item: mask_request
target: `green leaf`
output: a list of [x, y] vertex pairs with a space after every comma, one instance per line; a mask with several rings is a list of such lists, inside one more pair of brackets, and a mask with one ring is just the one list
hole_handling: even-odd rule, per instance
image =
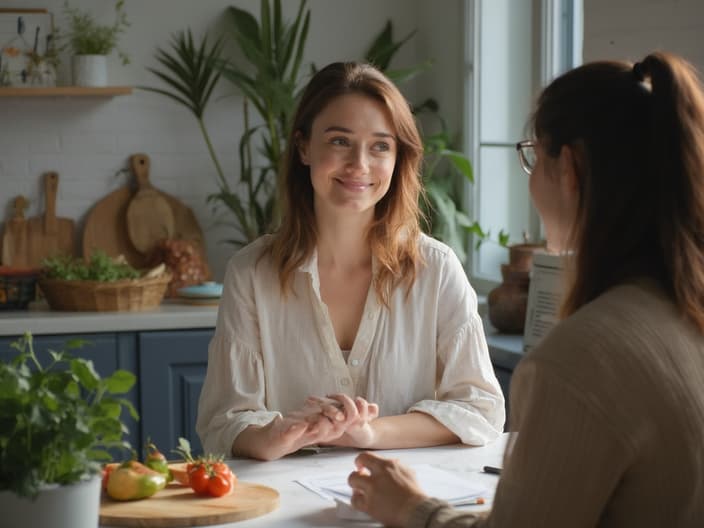
[[71, 370], [85, 388], [92, 391], [98, 387], [100, 377], [95, 370], [92, 360], [78, 359], [74, 359], [70, 361], [71, 366]]
[[107, 391], [112, 394], [123, 394], [128, 392], [136, 382], [136, 378], [134, 374], [128, 371], [120, 369], [115, 371], [108, 377], [105, 380]]
[[471, 182], [474, 183], [473, 171], [471, 163], [465, 155], [457, 151], [445, 150], [442, 151], [442, 155], [450, 160], [459, 173], [461, 174]]
[[[383, 73], [396, 84], [400, 84], [408, 81], [414, 78], [418, 75], [428, 70], [433, 64], [432, 60], [429, 59], [417, 65], [410, 67], [401, 69], [387, 70]], [[437, 111], [437, 103], [434, 110]]]

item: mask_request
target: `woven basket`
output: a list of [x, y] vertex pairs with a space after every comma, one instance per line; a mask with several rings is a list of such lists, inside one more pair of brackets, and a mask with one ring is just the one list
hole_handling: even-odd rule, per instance
[[167, 273], [153, 278], [128, 279], [110, 282], [75, 280], [49, 279], [42, 276], [39, 280], [39, 286], [52, 309], [70, 311], [141, 311], [155, 308], [161, 303], [172, 275]]

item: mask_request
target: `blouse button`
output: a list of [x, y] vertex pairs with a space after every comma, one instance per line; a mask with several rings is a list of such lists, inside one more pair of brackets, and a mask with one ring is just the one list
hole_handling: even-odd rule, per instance
[[349, 385], [350, 382], [348, 378], [342, 378], [340, 382], [343, 386], [345, 386]]
[[351, 365], [354, 366], [358, 366], [359, 362], [359, 360], [358, 359], [355, 359], [351, 360]]

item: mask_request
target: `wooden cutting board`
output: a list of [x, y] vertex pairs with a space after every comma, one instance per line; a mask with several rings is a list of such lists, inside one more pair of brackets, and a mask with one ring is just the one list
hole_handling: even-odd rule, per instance
[[155, 245], [161, 240], [173, 238], [175, 230], [175, 220], [171, 206], [161, 193], [154, 188], [149, 179], [150, 160], [146, 154], [136, 154], [130, 157], [130, 166], [137, 180], [138, 190], [129, 203], [126, 213], [127, 229], [130, 240], [135, 248], [144, 255], [150, 255], [154, 249]]
[[58, 191], [59, 177], [56, 172], [46, 172], [44, 176], [45, 206], [45, 214], [31, 218], [27, 222], [27, 266], [32, 267], [40, 267], [42, 262], [45, 258], [60, 255], [75, 256], [74, 220], [67, 218], [56, 218], [56, 200]]
[[28, 200], [23, 196], [19, 195], [13, 201], [13, 209], [12, 216], [4, 223], [0, 261], [3, 265], [21, 268], [29, 267], [27, 260], [27, 223], [24, 216], [24, 212], [28, 204]]
[[115, 501], [105, 496], [101, 500], [99, 524], [109, 526], [175, 528], [230, 523], [258, 517], [275, 510], [279, 504], [279, 493], [275, 489], [254, 483], [238, 482], [230, 495], [218, 498], [199, 497], [190, 488], [173, 484], [148, 499], [125, 502]]
[[136, 268], [143, 268], [147, 266], [147, 258], [135, 249], [130, 240], [127, 232], [126, 217], [126, 210], [134, 193], [128, 184], [110, 193], [97, 202], [88, 213], [85, 221], [82, 242], [82, 253], [84, 258], [88, 259], [95, 250], [101, 250], [111, 257], [115, 257], [123, 254], [129, 264]]
[[[82, 245], [83, 257], [88, 258], [95, 249], [102, 249], [110, 256], [116, 256], [122, 254], [133, 267], [142, 268], [147, 266], [148, 257], [137, 250], [130, 240], [127, 227], [127, 209], [135, 192], [131, 186], [127, 185], [109, 194], [96, 203], [87, 216], [85, 221]], [[176, 198], [156, 189], [156, 191], [169, 203], [174, 219], [174, 227], [173, 238], [193, 241], [200, 250], [205, 261], [206, 256], [203, 232], [192, 210]], [[149, 164], [149, 157], [145, 154], [135, 154], [131, 159], [135, 156], [142, 156]]]

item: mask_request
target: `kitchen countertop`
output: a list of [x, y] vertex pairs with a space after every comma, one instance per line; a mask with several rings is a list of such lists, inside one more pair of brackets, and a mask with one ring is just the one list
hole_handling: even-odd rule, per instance
[[[0, 311], [0, 336], [17, 336], [29, 331], [36, 335], [73, 334], [159, 330], [172, 330], [206, 328], [215, 328], [217, 316], [217, 306], [201, 306], [187, 304], [166, 300], [155, 310], [140, 312], [79, 312], [51, 311], [46, 307], [19, 311]], [[493, 329], [485, 317], [485, 330], [491, 358], [495, 365], [512, 370], [523, 356], [523, 336], [502, 334]]]
[[52, 311], [47, 308], [16, 311], [0, 311], [0, 336], [16, 336], [28, 331], [36, 335], [63, 334], [75, 334], [105, 332], [127, 332], [132, 331], [207, 328], [215, 328], [217, 313], [217, 306], [204, 306], [185, 304], [173, 301], [164, 301], [157, 309], [147, 311], [113, 312], [80, 312]]

